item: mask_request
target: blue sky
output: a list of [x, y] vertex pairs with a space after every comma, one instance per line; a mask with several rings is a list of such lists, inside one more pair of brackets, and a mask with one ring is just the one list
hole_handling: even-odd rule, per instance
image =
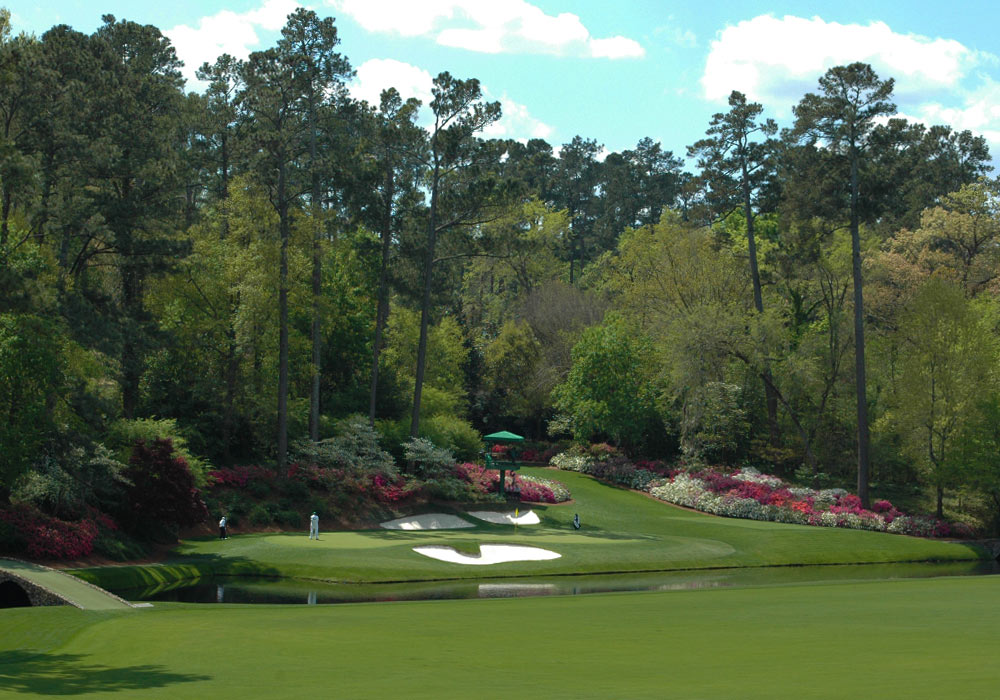
[[[395, 85], [403, 94], [429, 99], [431, 78], [444, 69], [461, 78], [478, 77], [491, 99], [502, 100], [505, 116], [489, 135], [519, 138], [543, 137], [556, 147], [578, 135], [597, 140], [611, 152], [629, 148], [648, 135], [679, 155], [702, 135], [713, 113], [725, 109], [728, 92], [737, 88], [765, 106], [765, 113], [787, 126], [792, 106], [828, 67], [858, 60], [872, 63], [881, 76], [896, 78], [896, 102], [901, 115], [930, 124], [943, 123], [986, 136], [995, 159], [1000, 153], [1000, 47], [996, 32], [1000, 9], [994, 2], [846, 0], [837, 3], [765, 2], [745, 0], [686, 2], [647, 0], [318, 0], [305, 4], [323, 16], [335, 16], [342, 50], [359, 74], [352, 91], [373, 102], [382, 88]], [[240, 56], [273, 44], [286, 15], [298, 5], [294, 0], [174, 0], [157, 3], [116, 0], [53, 0], [31, 3], [7, 0], [15, 29], [40, 34], [58, 22], [88, 33], [96, 29], [103, 13], [157, 26], [171, 39], [193, 80], [193, 69], [223, 51]]]

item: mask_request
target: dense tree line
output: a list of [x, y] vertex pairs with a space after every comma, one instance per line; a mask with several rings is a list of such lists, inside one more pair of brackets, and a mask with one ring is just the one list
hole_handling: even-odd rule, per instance
[[207, 90], [186, 93], [174, 49], [157, 28], [108, 17], [91, 36], [60, 24], [39, 37], [19, 35], [0, 12], [0, 478], [0, 500], [16, 500], [42, 482], [113, 483], [129, 461], [124, 437], [173, 438], [196, 464], [272, 463], [285, 469], [293, 443], [327, 438], [340, 418], [364, 413], [397, 456], [406, 437], [424, 436], [456, 451], [474, 453], [479, 432], [508, 427], [538, 439], [609, 440], [633, 454], [725, 463], [757, 463], [813, 481], [855, 481], [865, 502], [871, 486], [919, 481], [935, 491], [939, 513], [951, 491], [1000, 514], [1000, 462], [996, 457], [1000, 211], [985, 141], [969, 133], [893, 119], [892, 83], [862, 63], [830, 69], [794, 109], [795, 123], [781, 132], [765, 110], [736, 91], [687, 153], [698, 172], [684, 172], [684, 160], [648, 137], [617, 154], [580, 135], [556, 149], [546, 142], [484, 139], [482, 130], [501, 117], [500, 104], [486, 101], [477, 80], [439, 74], [428, 106], [386, 89], [377, 106], [353, 100], [346, 88], [353, 74], [333, 21], [301, 8], [289, 16], [276, 45], [241, 60], [225, 55], [197, 71]]

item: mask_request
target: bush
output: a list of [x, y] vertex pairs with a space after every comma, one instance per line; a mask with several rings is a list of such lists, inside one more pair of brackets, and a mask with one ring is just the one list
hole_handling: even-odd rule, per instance
[[308, 441], [296, 443], [293, 447], [296, 459], [306, 465], [313, 465], [321, 469], [335, 469], [356, 477], [364, 475], [379, 474], [394, 480], [398, 474], [395, 463], [391, 455], [380, 447], [381, 436], [368, 422], [366, 418], [359, 416], [351, 416], [338, 424], [338, 436], [315, 443]]
[[274, 514], [274, 519], [277, 523], [291, 527], [300, 527], [302, 524], [302, 517], [300, 513], [291, 509], [280, 509]]
[[75, 559], [92, 554], [99, 529], [97, 524], [89, 518], [74, 522], [62, 520], [46, 515], [32, 506], [23, 503], [0, 512], [0, 522], [6, 523], [6, 540], [9, 545], [23, 548], [12, 553], [24, 552], [33, 559], [57, 560], [64, 559]]
[[255, 504], [250, 510], [248, 517], [251, 524], [259, 526], [263, 526], [270, 525], [273, 521], [272, 514], [264, 504]]
[[122, 532], [106, 530], [102, 528], [94, 542], [94, 553], [116, 561], [131, 561], [146, 557], [148, 552], [141, 544]]
[[421, 435], [436, 445], [440, 445], [452, 452], [457, 459], [474, 459], [482, 449], [482, 442], [480, 434], [466, 421], [449, 414], [438, 414], [421, 421]]
[[195, 484], [193, 475], [183, 457], [175, 456], [171, 440], [157, 439], [151, 445], [140, 440], [134, 447], [125, 476], [132, 482], [127, 492], [126, 501], [120, 511], [121, 519], [127, 530], [133, 533], [144, 533], [155, 532], [162, 528], [169, 531], [176, 527], [193, 525], [205, 521], [208, 516], [208, 511]]
[[194, 478], [196, 488], [203, 488], [207, 485], [208, 474], [213, 468], [209, 462], [191, 453], [187, 446], [187, 440], [173, 419], [150, 419], [130, 420], [120, 419], [110, 426], [107, 438], [108, 447], [113, 450], [118, 461], [128, 464], [133, 454], [135, 445], [141, 442], [147, 445], [152, 445], [158, 440], [169, 440], [178, 457], [184, 460]]
[[425, 479], [435, 478], [451, 469], [455, 463], [455, 458], [449, 449], [436, 446], [435, 444], [424, 438], [411, 438], [404, 446], [404, 458], [409, 462], [413, 463], [416, 474]]

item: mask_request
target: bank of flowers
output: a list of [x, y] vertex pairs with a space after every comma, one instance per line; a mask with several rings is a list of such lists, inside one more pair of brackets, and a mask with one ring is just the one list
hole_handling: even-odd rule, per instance
[[66, 521], [47, 515], [30, 505], [18, 504], [0, 511], [0, 549], [8, 550], [12, 554], [26, 554], [33, 559], [48, 560], [77, 559], [92, 554], [99, 531], [99, 524], [110, 529], [116, 529], [114, 522], [106, 515], [98, 514], [99, 519], [85, 518], [78, 521]]
[[663, 463], [650, 463], [640, 466], [614, 455], [602, 459], [600, 452], [591, 448], [587, 451], [566, 452], [553, 458], [551, 464], [560, 468], [591, 474], [604, 480], [645, 491], [660, 500], [719, 516], [805, 525], [867, 530], [925, 537], [973, 537], [973, 530], [963, 523], [950, 523], [927, 516], [903, 514], [887, 500], [876, 501], [870, 510], [862, 508], [859, 497], [842, 489], [816, 489], [786, 484], [782, 479], [748, 468], [728, 472], [712, 468], [693, 470], [666, 467]]
[[[520, 500], [535, 503], [555, 503], [569, 500], [570, 496], [568, 489], [558, 482], [540, 478], [523, 476], [508, 472], [505, 485], [508, 492], [520, 494]], [[482, 495], [499, 493], [499, 471], [487, 469], [481, 465], [470, 463], [462, 463], [455, 466], [455, 474], [470, 485], [473, 490]]]

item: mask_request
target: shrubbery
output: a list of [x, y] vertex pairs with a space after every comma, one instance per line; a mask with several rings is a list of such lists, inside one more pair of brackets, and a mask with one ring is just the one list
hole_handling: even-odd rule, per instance
[[668, 468], [661, 463], [630, 463], [605, 444], [587, 448], [577, 447], [552, 458], [551, 464], [560, 468], [590, 474], [600, 479], [646, 491], [661, 500], [720, 516], [819, 526], [871, 530], [927, 537], [972, 537], [972, 529], [961, 523], [951, 524], [928, 517], [904, 515], [887, 500], [876, 501], [871, 510], [862, 509], [859, 497], [842, 489], [815, 489], [788, 485], [779, 478], [747, 468], [729, 472], [706, 468], [693, 472]]
[[98, 524], [90, 517], [74, 522], [61, 520], [47, 515], [30, 505], [20, 504], [0, 512], [0, 547], [7, 549], [12, 554], [26, 554], [33, 559], [52, 560], [81, 558], [92, 554], [99, 532]]

